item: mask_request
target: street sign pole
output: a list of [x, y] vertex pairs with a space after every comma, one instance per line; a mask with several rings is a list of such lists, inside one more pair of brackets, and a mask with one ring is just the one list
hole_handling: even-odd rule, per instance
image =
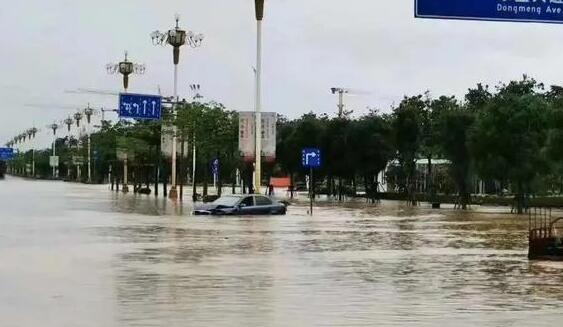
[[177, 161], [177, 126], [176, 127], [177, 108], [176, 108], [178, 101], [177, 89], [178, 71], [178, 64], [176, 61], [174, 64], [174, 103], [172, 106], [172, 112], [174, 120], [173, 125], [172, 137], [171, 170], [171, 188], [168, 194], [170, 199], [177, 200], [178, 198], [176, 175], [177, 173], [176, 169]]
[[[160, 120], [162, 113], [162, 96], [127, 93], [127, 88], [125, 88], [125, 92], [119, 95], [119, 108], [118, 110], [119, 118], [128, 118], [142, 120]], [[126, 152], [123, 159], [124, 168], [123, 166], [123, 183], [122, 192], [126, 194], [129, 190], [128, 185], [128, 158]], [[176, 137], [174, 133], [173, 152], [173, 156], [175, 153]], [[175, 170], [175, 157], [173, 160], [173, 173]], [[175, 175], [173, 175], [173, 185], [175, 185]], [[174, 101], [175, 103], [177, 99], [175, 95]]]
[[[52, 153], [54, 159], [56, 156], [56, 135], [55, 133], [54, 138], [52, 145]], [[54, 163], [52, 166], [52, 171], [53, 179], [55, 179], [57, 178], [56, 173], [56, 167]]]
[[312, 217], [313, 213], [313, 206], [315, 193], [314, 190], [314, 168], [321, 168], [321, 153], [320, 149], [314, 148], [306, 148], [302, 150], [302, 166], [305, 168], [309, 168], [309, 199], [310, 197], [309, 213]]
[[311, 165], [310, 169], [309, 184], [310, 182], [309, 189], [310, 205], [310, 209], [309, 211], [311, 216], [313, 215], [313, 211], [314, 193], [314, 185], [315, 185], [313, 181], [313, 169]]
[[88, 163], [87, 167], [88, 171], [88, 183], [90, 183], [92, 182], [92, 178], [91, 159], [91, 140], [90, 129], [88, 132], [87, 146], [88, 148]]

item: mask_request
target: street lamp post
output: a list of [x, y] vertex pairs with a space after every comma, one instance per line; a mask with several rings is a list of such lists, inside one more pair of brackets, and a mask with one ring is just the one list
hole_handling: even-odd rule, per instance
[[22, 176], [26, 176], [27, 174], [27, 165], [25, 161], [25, 156], [26, 152], [25, 143], [27, 137], [27, 133], [24, 132], [19, 135], [20, 143], [20, 150], [23, 154], [24, 161], [23, 159], [22, 163], [23, 162], [22, 172]]
[[[72, 126], [74, 123], [74, 119], [70, 116], [65, 119], [61, 122], [66, 125], [67, 129], [68, 140], [70, 141], [71, 137], [71, 130]], [[71, 171], [70, 166], [71, 168], [71, 162], [67, 163], [67, 179], [70, 180]]]
[[[109, 74], [115, 74], [120, 73], [123, 77], [123, 83], [124, 93], [127, 93], [129, 85], [129, 75], [134, 74], [144, 74], [145, 70], [145, 65], [132, 63], [128, 59], [128, 54], [125, 50], [125, 56], [123, 61], [117, 64], [110, 63], [105, 66]], [[122, 192], [125, 193], [129, 192], [128, 185], [128, 171], [127, 167], [128, 163], [127, 153], [125, 150], [124, 159], [124, 174]]]
[[[80, 136], [80, 122], [83, 118], [83, 114], [81, 112], [77, 112], [74, 114], [74, 118], [76, 122], [78, 131], [77, 132], [77, 145], [78, 153], [80, 153], [80, 141], [81, 143]], [[77, 169], [77, 181], [81, 181], [81, 165], [79, 160], [78, 159], [76, 163]], [[80, 156], [77, 156], [77, 160], [78, 158]]]
[[[177, 86], [178, 82], [178, 67], [180, 55], [180, 47], [186, 44], [193, 48], [198, 47], [201, 45], [203, 38], [203, 34], [195, 34], [191, 31], [186, 31], [179, 28], [179, 17], [178, 14], [175, 18], [176, 22], [175, 28], [168, 30], [165, 34], [158, 31], [151, 32], [151, 38], [154, 45], [163, 45], [168, 44], [173, 47], [174, 79], [174, 103], [177, 104], [178, 100]], [[169, 198], [173, 199], [177, 199], [178, 195], [176, 179], [176, 165], [177, 129], [176, 125], [173, 125], [172, 150], [171, 159], [172, 163], [171, 172], [171, 188], [169, 192]], [[172, 110], [174, 117], [176, 117], [175, 106], [173, 105]]]
[[255, 152], [255, 193], [260, 193], [261, 181], [261, 165], [262, 133], [261, 104], [261, 85], [262, 63], [262, 22], [264, 14], [264, 0], [255, 0], [255, 9], [257, 24], [257, 40], [256, 73], [256, 94], [255, 107], [255, 143], [256, 147]]
[[[56, 132], [59, 127], [59, 125], [55, 123], [52, 124], [48, 126], [53, 132], [52, 154], [53, 160], [54, 161], [56, 156]], [[57, 178], [57, 169], [55, 163], [56, 162], [52, 162], [51, 161], [52, 169], [52, 174], [54, 179]]]
[[88, 126], [87, 129], [87, 150], [88, 162], [87, 166], [88, 172], [88, 183], [92, 183], [91, 158], [91, 119], [94, 113], [94, 110], [88, 106], [88, 107], [84, 109], [84, 115], [86, 118]]
[[[193, 134], [192, 143], [192, 179], [193, 193], [192, 198], [194, 202], [197, 200], [197, 196], [196, 175], [196, 138], [195, 131], [193, 131], [192, 136]], [[193, 96], [193, 100], [198, 103], [200, 102], [198, 101], [204, 97], [199, 93], [201, 87], [200, 84], [190, 84], [190, 90], [196, 94]]]
[[31, 173], [31, 177], [34, 178], [35, 178], [35, 154], [33, 141], [34, 141], [36, 133], [38, 132], [38, 129], [34, 127], [27, 130], [28, 139], [29, 141], [32, 153], [32, 158]]

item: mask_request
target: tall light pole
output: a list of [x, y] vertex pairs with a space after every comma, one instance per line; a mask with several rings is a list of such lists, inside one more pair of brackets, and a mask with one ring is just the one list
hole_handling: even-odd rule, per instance
[[59, 127], [59, 125], [55, 123], [52, 124], [47, 127], [49, 128], [53, 131], [53, 135], [52, 152], [53, 162], [51, 162], [52, 168], [52, 174], [54, 179], [57, 178], [57, 166], [54, 158], [56, 157], [56, 134], [57, 130]]
[[20, 145], [20, 150], [23, 154], [23, 159], [24, 157], [23, 164], [24, 164], [22, 174], [23, 176], [27, 175], [27, 165], [25, 161], [25, 157], [26, 151], [25, 144], [27, 136], [27, 134], [28, 133], [24, 132], [20, 134], [19, 133]]
[[261, 85], [262, 63], [262, 22], [264, 14], [264, 0], [255, 0], [255, 11], [257, 23], [257, 39], [256, 72], [256, 80], [255, 123], [255, 143], [256, 147], [255, 152], [255, 193], [261, 193], [260, 189], [261, 185], [261, 161], [262, 139], [262, 130], [261, 107]]
[[[78, 153], [80, 153], [80, 141], [81, 143], [80, 136], [80, 122], [83, 118], [83, 114], [80, 112], [76, 112], [73, 116], [76, 122], [77, 128], [77, 143]], [[81, 181], [81, 165], [79, 161], [77, 159], [77, 165], [76, 163], [77, 169], [77, 181]]]
[[[193, 197], [194, 203], [197, 199], [196, 195], [197, 187], [195, 182], [196, 178], [196, 138], [195, 131], [193, 131], [192, 146], [192, 173], [193, 193]], [[192, 97], [195, 102], [200, 102], [198, 101], [204, 97], [199, 93], [200, 89], [200, 84], [190, 84], [190, 90], [196, 94]]]
[[[66, 125], [67, 129], [67, 132], [69, 143], [71, 139], [71, 130], [73, 123], [74, 125], [74, 120], [72, 116], [69, 116], [61, 122], [65, 125]], [[70, 179], [71, 170], [70, 168], [72, 163], [70, 162], [68, 163], [67, 164], [67, 179], [71, 180]]]
[[26, 131], [30, 145], [32, 153], [32, 158], [31, 173], [31, 177], [34, 178], [35, 176], [35, 153], [33, 141], [35, 140], [35, 136], [38, 131], [38, 129], [34, 127], [32, 128], [31, 128]]
[[88, 126], [87, 127], [87, 152], [88, 162], [87, 166], [88, 172], [88, 183], [92, 182], [91, 161], [91, 119], [94, 113], [94, 110], [88, 106], [84, 109], [83, 113], [86, 118]]
[[[176, 24], [175, 28], [168, 30], [165, 34], [158, 31], [151, 32], [151, 38], [154, 45], [163, 45], [168, 44], [173, 47], [174, 79], [174, 103], [178, 104], [178, 95], [177, 90], [178, 68], [180, 53], [180, 47], [186, 44], [193, 48], [201, 46], [203, 38], [203, 34], [195, 34], [191, 31], [186, 31], [179, 28], [179, 15], [175, 16]], [[173, 199], [177, 199], [178, 195], [176, 179], [176, 167], [177, 127], [174, 122], [173, 126], [172, 149], [171, 159], [172, 163], [171, 172], [171, 188], [169, 192], [169, 198]], [[175, 105], [173, 105], [172, 110], [174, 118], [176, 117]]]
[[[110, 74], [115, 74], [120, 73], [123, 77], [123, 83], [124, 93], [127, 93], [129, 85], [129, 75], [134, 74], [144, 74], [145, 70], [145, 65], [132, 63], [128, 59], [128, 53], [129, 52], [125, 51], [125, 56], [123, 61], [117, 64], [110, 63], [106, 65], [107, 72]], [[127, 193], [129, 191], [128, 186], [128, 162], [127, 151], [125, 151], [124, 160], [124, 175], [122, 191], [123, 193]], [[111, 165], [110, 168], [111, 171]]]

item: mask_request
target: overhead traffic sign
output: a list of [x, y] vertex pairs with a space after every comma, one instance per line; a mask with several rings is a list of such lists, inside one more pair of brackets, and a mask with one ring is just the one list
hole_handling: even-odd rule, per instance
[[124, 93], [120, 93], [119, 98], [119, 118], [128, 118], [150, 120], [157, 120], [161, 119], [162, 113], [162, 96]]
[[320, 149], [316, 148], [306, 148], [302, 150], [302, 166], [305, 168], [317, 168], [321, 167], [321, 153]]
[[477, 20], [500, 21], [525, 22], [552, 23], [563, 23], [563, 0], [415, 0], [415, 17], [424, 18], [447, 19]]
[[0, 148], [0, 160], [6, 161], [14, 159], [15, 153], [13, 148]]

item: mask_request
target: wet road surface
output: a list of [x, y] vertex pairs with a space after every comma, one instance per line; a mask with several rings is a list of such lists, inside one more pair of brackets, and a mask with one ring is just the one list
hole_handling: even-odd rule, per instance
[[285, 217], [237, 218], [191, 217], [188, 203], [184, 207], [150, 196], [121, 195], [107, 191], [107, 187], [32, 181], [9, 178], [0, 183], [0, 325], [53, 327], [70, 326], [399, 326], [560, 326], [563, 319], [563, 264], [527, 261], [527, 219], [491, 210], [469, 213], [421, 208], [413, 209], [396, 202], [385, 202], [377, 207], [356, 203], [341, 207], [325, 204], [315, 209], [315, 218], [306, 216], [307, 206], [292, 206]]

